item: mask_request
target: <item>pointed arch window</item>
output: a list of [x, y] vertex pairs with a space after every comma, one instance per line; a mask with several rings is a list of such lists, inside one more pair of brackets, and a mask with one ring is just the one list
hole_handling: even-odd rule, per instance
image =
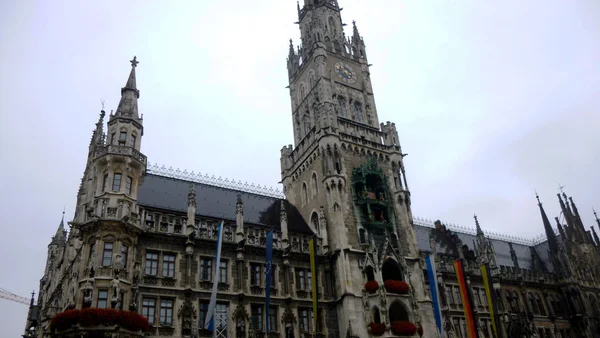
[[316, 196], [318, 193], [318, 182], [316, 173], [314, 173], [312, 174], [311, 183], [311, 188], [312, 196]]
[[309, 78], [309, 84], [311, 89], [313, 88], [315, 83], [315, 79], [313, 74], [311, 74]]
[[304, 184], [303, 182], [301, 191], [302, 197], [302, 202], [304, 206], [308, 201], [307, 186], [305, 182]]
[[343, 117], [347, 117], [347, 103], [345, 98], [341, 96], [338, 96], [338, 105], [339, 115]]
[[311, 128], [310, 117], [308, 111], [307, 111], [304, 116], [303, 120], [304, 126], [304, 131], [305, 135], [309, 133]]
[[317, 234], [320, 234], [319, 218], [316, 212], [313, 212], [311, 216], [311, 223], [313, 226]]
[[328, 19], [328, 27], [333, 37], [334, 35], [334, 38], [337, 34], [337, 28], [333, 17], [330, 16]]
[[353, 114], [354, 119], [358, 122], [363, 122], [363, 113], [362, 104], [358, 101], [354, 101], [353, 108]]
[[300, 96], [299, 99], [299, 103], [302, 102], [305, 96], [305, 88], [303, 84], [302, 84], [300, 88], [300, 93], [299, 91]]
[[546, 312], [543, 302], [539, 294], [536, 293], [535, 296], [536, 307], [540, 315], [545, 316], [547, 315]]

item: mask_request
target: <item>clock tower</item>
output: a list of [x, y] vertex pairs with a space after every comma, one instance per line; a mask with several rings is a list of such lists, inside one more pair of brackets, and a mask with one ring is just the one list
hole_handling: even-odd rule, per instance
[[[335, 297], [329, 306], [335, 309], [335, 319], [340, 336], [346, 336], [351, 321], [353, 331], [361, 337], [369, 337], [367, 328], [370, 323], [379, 321], [388, 324], [386, 333], [390, 333], [389, 323], [396, 321], [407, 321], [423, 328], [425, 332], [435, 333], [432, 305], [425, 287], [423, 272], [425, 266], [419, 254], [412, 220], [410, 192], [408, 188], [402, 152], [395, 124], [388, 122], [380, 124], [376, 108], [364, 40], [360, 35], [356, 23], [352, 22], [352, 37], [346, 37], [338, 0], [303, 0], [303, 6], [298, 5], [298, 23], [301, 34], [301, 43], [297, 48], [290, 42], [287, 62], [293, 126], [294, 144], [283, 147], [281, 153], [282, 182], [286, 198], [297, 207], [319, 237], [320, 248], [330, 259], [330, 269], [323, 268], [320, 288], [329, 287], [335, 291]], [[383, 286], [387, 280], [399, 280], [408, 284], [408, 292], [398, 294], [387, 291]], [[373, 295], [363, 289], [366, 281], [376, 281], [380, 287]], [[328, 315], [326, 330], [332, 330], [332, 319]], [[331, 281], [331, 285], [323, 285], [323, 281]]]

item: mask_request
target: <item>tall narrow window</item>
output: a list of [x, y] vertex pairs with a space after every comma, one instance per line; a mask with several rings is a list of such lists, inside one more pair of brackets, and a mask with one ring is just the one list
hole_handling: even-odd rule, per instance
[[309, 310], [305, 308], [300, 308], [298, 309], [299, 319], [299, 330], [301, 334], [304, 333], [309, 333], [311, 324], [310, 321]]
[[119, 137], [119, 144], [124, 146], [127, 140], [127, 132], [125, 131], [121, 131]]
[[269, 319], [268, 328], [267, 328], [269, 332], [276, 332], [277, 330], [277, 318], [278, 320], [277, 312], [278, 308], [275, 306], [270, 306], [269, 309]]
[[347, 117], [347, 105], [346, 101], [344, 97], [339, 96], [338, 99], [339, 114], [343, 117]]
[[146, 254], [145, 269], [145, 274], [148, 275], [155, 276], [157, 275], [158, 261], [158, 253], [152, 252], [147, 252]]
[[127, 267], [128, 249], [128, 246], [122, 244], [121, 247], [121, 259], [122, 267], [125, 268]]
[[173, 300], [169, 299], [161, 299], [160, 306], [160, 325], [163, 326], [172, 326], [173, 322]]
[[203, 326], [206, 321], [206, 318], [208, 313], [208, 309], [209, 303], [207, 302], [201, 302], [200, 304], [199, 313], [199, 317], [201, 325]]
[[261, 282], [261, 268], [260, 264], [251, 264], [251, 276], [250, 274], [251, 280], [251, 285], [258, 285], [258, 286], [262, 285]]
[[224, 260], [221, 260], [219, 268], [219, 282], [222, 283], [227, 283], [227, 270], [228, 262]]
[[116, 192], [120, 191], [121, 185], [121, 177], [122, 177], [120, 173], [115, 173], [113, 179], [113, 184], [112, 189], [115, 193]]
[[103, 256], [102, 261], [102, 266], [110, 266], [112, 263], [113, 247], [113, 243], [108, 242], [104, 244]]
[[173, 278], [174, 276], [175, 264], [175, 255], [171, 254], [164, 254], [163, 257], [163, 263], [162, 268], [163, 266], [162, 272], [162, 276], [165, 277]]
[[305, 182], [302, 185], [302, 192], [301, 190], [302, 197], [302, 201], [303, 205], [307, 203], [308, 201], [308, 199], [307, 186]]
[[98, 293], [97, 304], [97, 308], [99, 308], [103, 309], [107, 308], [108, 304], [107, 299], [108, 301], [108, 291], [106, 290], [99, 290]]
[[363, 111], [361, 103], [359, 101], [355, 101], [353, 107], [354, 108], [353, 111], [354, 119], [358, 122], [363, 122]]
[[131, 194], [132, 182], [132, 177], [128, 176], [126, 178], [126, 192], [129, 196]]
[[135, 147], [136, 140], [136, 136], [132, 134], [130, 137], [130, 145], [131, 147]]
[[150, 325], [154, 325], [155, 312], [156, 304], [156, 300], [153, 298], [143, 298], [142, 305], [142, 316], [146, 317], [147, 318]]
[[114, 133], [111, 133], [110, 143], [111, 145], [115, 143], [116, 133], [112, 132]]
[[262, 331], [263, 329], [263, 309], [262, 305], [254, 304], [252, 304], [251, 311], [252, 322], [253, 326], [256, 331]]
[[210, 281], [211, 279], [212, 260], [210, 259], [205, 258], [201, 258], [200, 267], [200, 276], [201, 280], [206, 281]]
[[313, 196], [316, 196], [318, 193], [318, 182], [316, 173], [313, 173], [311, 180], [311, 191]]
[[105, 174], [103, 177], [103, 186], [102, 191], [105, 192], [108, 190], [108, 185], [109, 181], [108, 178], [108, 174]]

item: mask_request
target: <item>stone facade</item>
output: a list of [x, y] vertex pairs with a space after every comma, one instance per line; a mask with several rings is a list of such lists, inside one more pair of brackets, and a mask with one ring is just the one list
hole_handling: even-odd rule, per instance
[[[298, 10], [302, 46], [295, 49], [291, 41], [288, 60], [294, 143], [280, 150], [283, 193], [149, 165], [140, 151], [144, 125], [137, 108], [136, 59], [131, 60], [132, 68], [116, 112], [111, 113], [104, 132], [105, 111], [101, 112], [90, 142], [85, 171], [77, 197], [76, 211], [67, 234], [63, 218], [48, 248], [48, 258], [38, 296], [35, 322], [28, 321], [25, 336], [49, 336], [49, 320], [59, 312], [72, 308], [100, 307], [136, 311], [150, 319], [150, 336], [196, 337], [211, 336], [203, 327], [213, 282], [218, 283], [217, 311], [226, 337], [372, 337], [372, 324], [385, 323], [383, 336], [393, 337], [390, 322], [411, 322], [423, 331], [423, 337], [438, 337], [424, 259], [432, 251], [437, 258], [439, 284], [446, 337], [465, 337], [462, 303], [456, 296], [457, 285], [452, 260], [464, 260], [480, 337], [493, 337], [478, 267], [483, 262], [492, 266], [495, 291], [501, 302], [501, 337], [598, 337], [599, 236], [584, 229], [574, 202], [559, 196], [566, 225], [556, 220], [560, 234], [556, 234], [539, 202], [547, 240], [527, 243], [508, 238], [485, 236], [477, 221], [475, 232], [451, 230], [440, 222], [430, 223], [413, 218], [403, 154], [394, 122], [379, 123], [364, 42], [354, 22], [351, 38], [345, 36], [337, 0], [306, 0]], [[318, 327], [313, 327], [308, 241], [315, 233], [318, 239]], [[270, 227], [274, 228], [273, 285], [266, 291], [264, 276], [266, 233]], [[216, 227], [224, 221], [222, 260], [215, 263]], [[270, 328], [266, 328], [265, 293], [271, 293]], [[390, 282], [401, 285], [398, 290], [387, 286]]]

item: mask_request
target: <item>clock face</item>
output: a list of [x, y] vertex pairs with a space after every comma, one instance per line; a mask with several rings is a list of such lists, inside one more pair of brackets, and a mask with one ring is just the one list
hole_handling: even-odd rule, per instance
[[334, 67], [336, 73], [340, 79], [347, 83], [352, 83], [356, 82], [357, 77], [356, 72], [352, 69], [350, 65], [346, 64], [347, 63], [337, 62]]

